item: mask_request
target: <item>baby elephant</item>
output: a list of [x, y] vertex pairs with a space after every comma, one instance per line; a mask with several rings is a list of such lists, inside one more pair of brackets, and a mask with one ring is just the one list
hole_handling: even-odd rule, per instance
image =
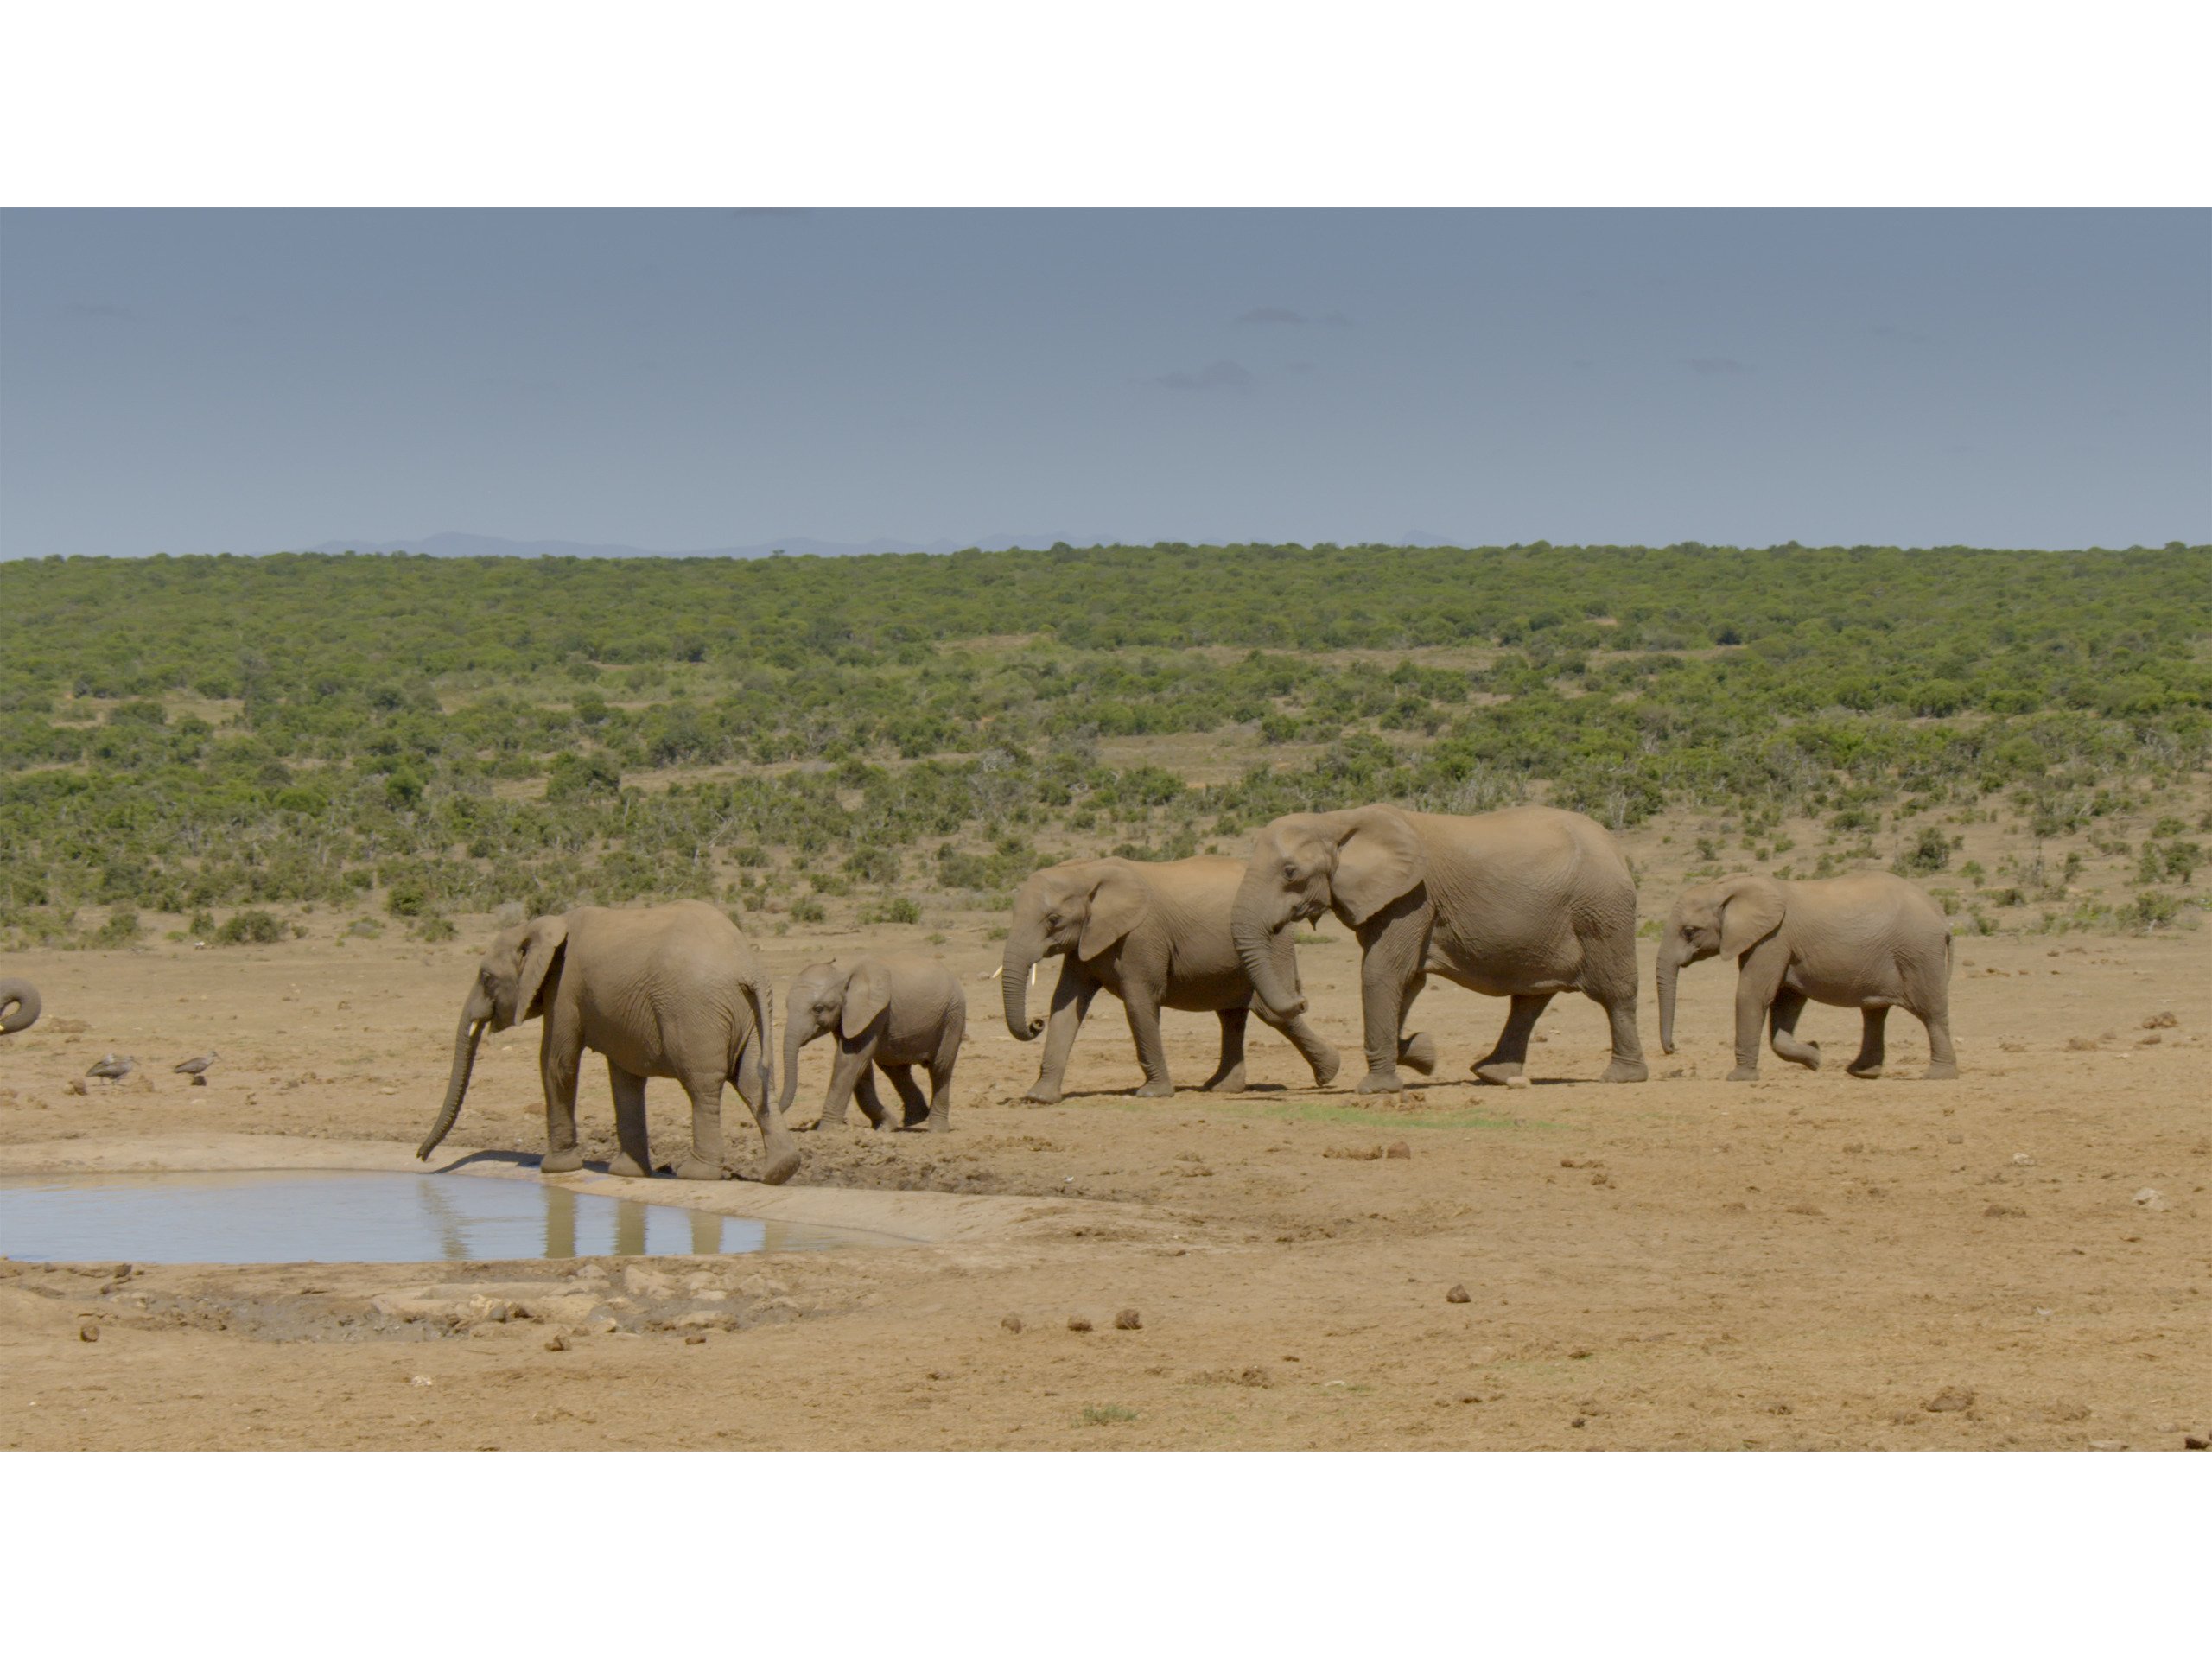
[[1759, 875], [1736, 875], [1688, 889], [1677, 899], [1659, 945], [1657, 972], [1662, 1049], [1672, 1054], [1677, 973], [1683, 965], [1719, 955], [1741, 963], [1736, 1000], [1736, 1066], [1730, 1081], [1756, 1078], [1762, 1023], [1771, 1018], [1771, 1044], [1777, 1056], [1814, 1070], [1821, 1065], [1818, 1046], [1795, 1036], [1796, 1024], [1808, 1000], [1862, 1009], [1863, 1044], [1847, 1071], [1854, 1077], [1878, 1077], [1885, 1064], [1884, 1027], [1891, 1007], [1904, 1007], [1923, 1022], [1931, 1048], [1928, 1078], [1954, 1078], [1958, 1074], [1948, 1019], [1948, 986], [1952, 960], [1948, 921], [1939, 906], [1918, 889], [1891, 874], [1866, 872], [1823, 880], [1785, 881]]
[[[787, 1112], [797, 1092], [798, 1051], [818, 1037], [835, 1033], [837, 1050], [825, 1103], [814, 1128], [842, 1123], [853, 1095], [874, 1128], [948, 1129], [951, 1079], [964, 1033], [967, 1002], [955, 975], [939, 960], [906, 955], [867, 956], [847, 966], [833, 962], [810, 965], [798, 973], [788, 990], [784, 1045], [785, 1074], [780, 1108]], [[882, 1070], [904, 1104], [903, 1122], [893, 1122], [876, 1091], [871, 1067]], [[917, 1064], [927, 1066], [932, 1087], [926, 1105], [910, 1069]]]

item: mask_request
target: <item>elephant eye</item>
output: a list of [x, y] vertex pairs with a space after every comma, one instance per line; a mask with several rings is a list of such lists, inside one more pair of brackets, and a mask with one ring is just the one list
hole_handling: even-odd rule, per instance
[[1298, 868], [1294, 862], [1287, 861], [1283, 868], [1283, 874], [1286, 880], [1295, 881], [1298, 876]]

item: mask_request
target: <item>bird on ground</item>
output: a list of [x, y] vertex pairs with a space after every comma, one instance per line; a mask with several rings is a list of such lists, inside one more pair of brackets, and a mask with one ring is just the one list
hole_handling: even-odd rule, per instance
[[173, 1072], [188, 1075], [194, 1086], [205, 1086], [207, 1072], [219, 1057], [218, 1052], [212, 1051], [185, 1061], [173, 1067]]
[[128, 1056], [118, 1057], [111, 1052], [87, 1071], [86, 1076], [119, 1083], [136, 1067], [135, 1058]]

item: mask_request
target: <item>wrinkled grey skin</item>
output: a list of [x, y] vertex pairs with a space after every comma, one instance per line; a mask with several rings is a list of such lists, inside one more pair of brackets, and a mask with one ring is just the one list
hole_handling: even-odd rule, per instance
[[[875, 1129], [923, 1128], [939, 1133], [948, 1130], [952, 1077], [966, 1027], [966, 997], [953, 972], [936, 959], [905, 955], [885, 955], [809, 965], [797, 976], [786, 991], [784, 1035], [785, 1071], [779, 1109], [788, 1114], [797, 1093], [800, 1049], [825, 1035], [836, 1037], [836, 1052], [827, 1098], [813, 1129], [842, 1123], [855, 1091], [865, 1116]], [[876, 1092], [873, 1072], [879, 1068], [891, 1083], [903, 1107], [903, 1121], [894, 1121]], [[928, 1068], [931, 1095], [925, 1103], [911, 1070], [916, 1064]]]
[[41, 998], [35, 988], [28, 981], [17, 978], [0, 979], [0, 1034], [12, 1033], [29, 1028], [39, 1018], [41, 1008]]
[[763, 1182], [780, 1185], [798, 1171], [800, 1155], [771, 1097], [773, 993], [767, 970], [730, 918], [710, 905], [687, 901], [632, 911], [583, 907], [507, 929], [483, 957], [461, 1014], [449, 1086], [437, 1119], [417, 1153], [425, 1160], [450, 1130], [461, 1108], [480, 1036], [543, 1015], [540, 1060], [550, 1147], [539, 1167], [550, 1174], [582, 1167], [575, 1127], [575, 1096], [582, 1053], [588, 1047], [607, 1057], [620, 1150], [609, 1173], [643, 1177], [652, 1169], [645, 1112], [645, 1079], [665, 1077], [681, 1082], [692, 1105], [692, 1150], [674, 1169], [681, 1179], [711, 1180], [722, 1178], [721, 1090], [732, 1080], [753, 1113], [764, 1142]]
[[1796, 1037], [1796, 1025], [1808, 1000], [1862, 1010], [1862, 1047], [1846, 1071], [1855, 1077], [1878, 1077], [1885, 1064], [1885, 1026], [1890, 1008], [1902, 1006], [1923, 1021], [1931, 1049], [1927, 1078], [1955, 1078], [1957, 1071], [1948, 1019], [1948, 987], [1952, 956], [1948, 923], [1939, 906], [1914, 886], [1887, 872], [1865, 872], [1823, 880], [1786, 881], [1759, 875], [1737, 875], [1689, 888], [1679, 897], [1661, 939], [1656, 966], [1662, 1050], [1673, 1053], [1678, 972], [1690, 963], [1720, 955], [1740, 964], [1736, 1001], [1736, 1066], [1729, 1080], [1756, 1078], [1762, 1026], [1770, 1023], [1772, 1048], [1779, 1057], [1816, 1071], [1821, 1064], [1818, 1045]]
[[1331, 911], [1353, 930], [1362, 949], [1362, 997], [1368, 1074], [1357, 1087], [1362, 1094], [1401, 1090], [1397, 1064], [1433, 1064], [1433, 1046], [1423, 1034], [1401, 1035], [1408, 1011], [1431, 973], [1485, 995], [1510, 997], [1510, 1012], [1495, 1046], [1472, 1067], [1484, 1081], [1503, 1084], [1523, 1073], [1532, 1028], [1554, 995], [1578, 989], [1607, 1010], [1612, 1052], [1603, 1081], [1641, 1081], [1648, 1075], [1636, 1027], [1636, 893], [1631, 875], [1611, 835], [1586, 816], [1546, 807], [1521, 807], [1472, 816], [1421, 814], [1376, 804], [1336, 812], [1284, 816], [1259, 832], [1232, 909], [1233, 936], [1262, 1001], [1281, 1018], [1300, 1013], [1305, 1000], [1271, 965], [1270, 943], [1289, 927]]
[[[1244, 868], [1236, 860], [1205, 856], [1144, 863], [1116, 858], [1072, 861], [1035, 873], [1017, 893], [1003, 955], [1001, 990], [1007, 1029], [1020, 1041], [1047, 1033], [1039, 1077], [1027, 1097], [1046, 1103], [1058, 1101], [1071, 1047], [1093, 997], [1102, 988], [1122, 1000], [1146, 1081], [1135, 1093], [1157, 1098], [1174, 1092], [1159, 1020], [1161, 1008], [1217, 1012], [1222, 1027], [1221, 1060], [1205, 1089], [1232, 1092], [1245, 1087], [1244, 1034], [1250, 1012], [1289, 1038], [1312, 1069], [1317, 1085], [1326, 1085], [1339, 1068], [1336, 1052], [1299, 1016], [1279, 1017], [1259, 1003], [1230, 932], [1230, 909]], [[1029, 1018], [1027, 1001], [1030, 970], [1047, 955], [1063, 958], [1048, 1021]], [[1282, 934], [1268, 945], [1271, 970], [1295, 988], [1298, 965], [1290, 935]]]

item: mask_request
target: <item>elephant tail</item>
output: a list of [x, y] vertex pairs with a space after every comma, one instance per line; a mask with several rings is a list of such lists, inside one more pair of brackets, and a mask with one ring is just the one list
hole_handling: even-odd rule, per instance
[[[753, 1040], [759, 1044], [759, 1063], [764, 1100], [773, 1103], [774, 996], [772, 981], [763, 970], [758, 977], [747, 980], [744, 989], [753, 1011], [756, 1030]], [[741, 1059], [741, 1048], [739, 1055], [732, 1057], [733, 1079]]]

